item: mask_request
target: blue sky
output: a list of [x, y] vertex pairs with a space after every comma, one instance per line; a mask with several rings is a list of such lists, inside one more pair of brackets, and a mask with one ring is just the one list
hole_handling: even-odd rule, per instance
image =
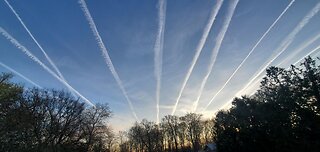
[[[197, 112], [202, 112], [205, 117], [211, 117], [214, 113], [238, 94], [251, 94], [258, 86], [252, 83], [246, 90], [239, 92], [262, 67], [280, 52], [282, 44], [289, 44], [280, 56], [269, 65], [279, 65], [285, 68], [294, 63], [320, 45], [320, 39], [315, 38], [320, 34], [320, 15], [317, 11], [303, 27], [292, 37], [287, 38], [308, 13], [317, 6], [319, 0], [296, 0], [268, 33], [225, 87], [216, 97], [205, 111], [202, 110], [223, 85], [261, 37], [281, 13], [289, 4], [292, 0], [239, 0], [227, 30], [223, 39], [213, 67], [200, 99]], [[19, 15], [27, 27], [61, 72], [68, 83], [85, 97], [94, 103], [108, 102], [114, 114], [111, 123], [116, 130], [125, 129], [135, 121], [126, 99], [123, 93], [106, 64], [96, 40], [90, 28], [87, 20], [77, 0], [66, 1], [62, 0], [33, 0], [27, 1], [7, 0]], [[154, 49], [158, 32], [158, 24], [159, 0], [109, 0], [99, 1], [87, 0], [86, 3], [89, 10], [118, 75], [138, 117], [156, 121], [156, 81], [154, 71]], [[160, 117], [171, 113], [185, 77], [190, 66], [204, 29], [207, 24], [212, 10], [217, 3], [215, 0], [167, 0], [162, 55], [163, 54], [160, 96]], [[212, 51], [216, 44], [217, 35], [221, 31], [230, 6], [236, 0], [224, 0], [211, 29], [205, 44], [192, 72], [180, 99], [175, 114], [182, 115], [192, 110], [193, 104], [199, 93], [200, 84], [206, 74], [211, 58]], [[10, 67], [44, 88], [51, 88], [69, 90], [63, 84], [23, 53], [1, 34], [0, 39], [0, 62]], [[50, 68], [52, 68], [39, 48], [4, 1], [0, 1], [0, 26]], [[13, 81], [23, 84], [27, 87], [35, 86], [17, 75]], [[9, 72], [11, 71], [0, 65], [0, 72]], [[320, 50], [316, 50], [310, 55], [318, 56]]]

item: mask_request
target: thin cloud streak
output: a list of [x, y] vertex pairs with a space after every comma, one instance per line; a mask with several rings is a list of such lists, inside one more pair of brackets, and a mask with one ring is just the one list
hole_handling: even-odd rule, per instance
[[277, 66], [281, 66], [285, 62], [289, 60], [295, 56], [309, 46], [320, 38], [320, 33], [318, 34], [314, 37], [304, 42], [302, 42], [302, 45], [298, 47], [299, 48], [292, 52], [285, 60], [284, 60], [280, 62]]
[[139, 120], [136, 113], [134, 109], [131, 101], [129, 97], [128, 96], [127, 92], [124, 87], [122, 82], [118, 74], [115, 69], [107, 50], [99, 33], [92, 17], [85, 1], [84, 0], [80, 0], [78, 1], [83, 12], [89, 24], [90, 28], [92, 31], [99, 46], [102, 53], [102, 55], [109, 69], [117, 83], [124, 96], [127, 101], [129, 105], [129, 107], [133, 115], [137, 121]]
[[251, 79], [243, 89], [239, 91], [241, 94], [251, 85], [253, 81], [259, 77], [271, 63], [281, 55], [289, 46], [293, 41], [294, 40], [296, 35], [302, 30], [305, 25], [309, 23], [310, 19], [316, 15], [320, 10], [320, 1], [302, 20], [294, 29], [282, 42], [278, 48], [276, 49], [277, 51], [280, 50], [274, 57], [271, 57], [271, 60], [265, 64], [264, 64], [263, 68], [259, 68], [262, 69], [257, 73]]
[[[217, 0], [217, 2], [213, 8], [210, 14], [210, 17], [203, 31], [202, 37], [201, 38], [196, 48], [195, 54], [192, 60], [190, 68], [189, 68], [187, 73], [182, 84], [182, 86], [180, 90], [173, 109], [172, 114], [172, 116], [175, 112], [181, 97], [187, 83], [190, 77], [196, 63], [199, 57], [204, 46], [211, 29], [213, 24], [220, 9], [223, 3], [223, 0]], [[196, 105], [199, 103], [195, 102], [194, 105]]]
[[[302, 60], [314, 53], [320, 51], [320, 45], [314, 49], [306, 54], [306, 55], [302, 57], [293, 64], [291, 64], [297, 66], [297, 64], [301, 63]], [[252, 86], [254, 86], [261, 81], [255, 81], [254, 85]], [[249, 95], [251, 96], [256, 92], [253, 92]], [[288, 67], [287, 70], [288, 70], [292, 67]]]
[[44, 55], [47, 60], [59, 76], [59, 77], [63, 79], [62, 80], [66, 81], [64, 77], [53, 61], [51, 59], [46, 52], [38, 42], [35, 38], [31, 32], [27, 27], [18, 14], [15, 10], [10, 4], [7, 0], [4, 0], [6, 4], [7, 4], [10, 9], [14, 14], [19, 21], [22, 25], [29, 35], [39, 48]]
[[22, 45], [14, 38], [7, 32], [1, 27], [0, 28], [0, 33], [7, 39], [15, 46], [19, 49], [30, 58], [38, 64], [43, 68], [50, 74], [63, 84], [65, 86], [72, 92], [73, 92], [79, 96], [81, 98], [87, 103], [90, 105], [95, 107], [95, 106], [91, 101], [86, 98], [71, 86], [65, 81], [61, 78], [54, 72], [42, 62], [34, 55], [25, 47]]
[[154, 59], [155, 69], [154, 67], [154, 72], [156, 80], [156, 107], [157, 113], [156, 115], [157, 119], [157, 123], [159, 123], [160, 117], [159, 115], [160, 111], [159, 105], [161, 86], [162, 67], [163, 48], [164, 38], [165, 25], [166, 15], [166, 0], [159, 0], [159, 10], [158, 15], [159, 19], [158, 26], [158, 31], [156, 40], [154, 48], [154, 55], [155, 53]]
[[[215, 45], [213, 49], [209, 66], [207, 70], [208, 70], [203, 80], [202, 81], [201, 86], [199, 90], [199, 94], [197, 97], [196, 103], [197, 101], [198, 103], [203, 92], [203, 90], [209, 77], [212, 72], [215, 62], [221, 46], [222, 44], [222, 42], [227, 31], [234, 13], [236, 8], [239, 1], [240, 0], [234, 0], [230, 5], [222, 28], [218, 34], [218, 35], [215, 41]], [[209, 106], [212, 103], [208, 103]], [[206, 109], [208, 106], [205, 108]]]
[[320, 51], [320, 45], [314, 49], [304, 56], [294, 63], [293, 65], [297, 65], [299, 63], [304, 59], [314, 53], [318, 51]]
[[[315, 52], [320, 51], [320, 45], [318, 46], [314, 49], [310, 51], [305, 55], [298, 60], [293, 64], [291, 65], [295, 65], [295, 66], [301, 62], [301, 61]], [[252, 86], [258, 85], [256, 84], [260, 82], [259, 80], [261, 79], [257, 79], [253, 84]], [[251, 96], [256, 92], [253, 92], [249, 95]], [[288, 70], [292, 67], [288, 67], [287, 70]]]
[[[298, 48], [291, 52], [293, 53], [291, 54], [285, 59], [280, 63], [275, 66], [280, 67], [283, 62], [286, 61], [290, 60], [291, 58], [300, 52], [304, 50], [317, 40], [320, 38], [320, 34], [318, 34], [318, 35], [306, 41], [302, 42], [302, 45], [298, 47]], [[252, 85], [251, 85], [244, 90], [245, 93], [248, 90], [253, 90], [256, 85], [260, 82], [264, 75], [262, 75], [258, 78], [253, 82], [252, 81]], [[301, 59], [296, 62], [298, 62], [307, 56], [309, 55], [307, 55], [305, 56]], [[316, 50], [314, 50], [312, 51], [310, 51], [312, 52], [307, 54], [311, 54]], [[297, 65], [295, 64], [297, 63], [293, 64], [293, 65]], [[252, 95], [251, 93], [250, 95]]]
[[[172, 115], [175, 113], [181, 97], [184, 90], [190, 77], [195, 65], [197, 62], [203, 48], [205, 43], [206, 42], [211, 29], [213, 24], [220, 9], [222, 5], [223, 1], [224, 0], [217, 0], [217, 3], [213, 8], [210, 14], [210, 17], [207, 24], [204, 29], [200, 40], [197, 46], [195, 54], [192, 59], [190, 68], [188, 70], [187, 74], [184, 79], [180, 90], [174, 106], [172, 111]], [[193, 103], [196, 104], [198, 103]]]
[[[306, 41], [302, 42], [302, 45], [298, 47], [298, 48], [291, 52], [293, 53], [291, 54], [285, 59], [280, 63], [275, 66], [280, 67], [283, 62], [286, 61], [290, 60], [291, 58], [300, 52], [304, 50], [317, 40], [320, 38], [320, 34], [318, 34], [318, 35]], [[256, 85], [260, 82], [264, 75], [262, 75], [254, 81], [250, 87], [249, 87], [245, 90], [243, 91], [249, 90], [253, 90]], [[292, 65], [295, 65], [302, 60], [302, 59], [311, 54], [318, 49], [314, 49], [316, 50], [310, 51], [312, 53], [309, 53], [303, 57], [295, 63]], [[252, 94], [253, 93], [249, 94], [252, 95]]]
[[[297, 65], [299, 63], [305, 58], [312, 54], [320, 49], [320, 46], [317, 47], [311, 51], [310, 51], [305, 55], [298, 60], [293, 64], [291, 65]], [[253, 89], [252, 87], [256, 86], [261, 80], [264, 75], [261, 76], [252, 83], [251, 88], [248, 90], [252, 90]], [[305, 48], [301, 48], [298, 50], [294, 52], [298, 52], [306, 48], [308, 46], [303, 47]], [[250, 95], [250, 96], [254, 94], [254, 93], [253, 91]], [[286, 60], [290, 58], [290, 57], [290, 56], [285, 59]], [[278, 67], [281, 65], [279, 64], [276, 66]], [[290, 67], [287, 68], [287, 69], [288, 70]]]
[[[282, 42], [280, 46], [275, 50], [280, 50], [282, 47], [282, 51], [281, 51], [273, 58], [269, 62], [266, 67], [265, 65], [264, 68], [249, 81], [245, 87], [244, 87], [239, 91], [235, 94], [238, 97], [245, 93], [249, 86], [253, 87], [257, 85], [260, 81], [263, 76], [263, 75], [259, 77], [265, 70], [277, 57], [281, 55], [282, 52], [286, 50], [289, 45], [293, 40], [295, 35], [308, 23], [311, 18], [319, 12], [320, 8], [320, 3], [318, 3], [302, 20], [288, 36]], [[218, 109], [224, 109], [231, 104], [232, 100], [227, 102], [222, 106]], [[296, 52], [300, 51], [300, 49], [303, 49], [308, 46], [306, 45], [302, 45], [302, 46], [298, 48]], [[311, 39], [309, 42], [305, 42], [311, 44], [312, 41], [315, 41], [315, 39]], [[301, 61], [304, 57], [300, 59], [294, 64], [294, 65]], [[315, 50], [311, 51], [312, 53], [317, 50], [318, 49], [313, 49]], [[305, 57], [308, 56], [307, 54]], [[307, 53], [310, 54], [312, 54], [311, 53]]]
[[28, 82], [36, 87], [41, 89], [42, 87], [36, 83], [25, 76], [12, 68], [5, 64], [1, 62], [0, 61], [0, 65], [10, 71], [19, 76]]
[[217, 92], [211, 99], [209, 103], [212, 103], [213, 101], [220, 93], [226, 86], [238, 71], [246, 61], [249, 57], [255, 50], [260, 43], [271, 30], [281, 18], [287, 11], [295, 1], [296, 0], [292, 0], [282, 12], [278, 17], [267, 30], [258, 41], [253, 47], [247, 55], [242, 61], [231, 75], [227, 80]]

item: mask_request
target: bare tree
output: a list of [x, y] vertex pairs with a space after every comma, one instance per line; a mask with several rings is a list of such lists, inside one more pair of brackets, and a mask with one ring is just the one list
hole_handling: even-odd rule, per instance
[[163, 128], [167, 131], [168, 135], [168, 137], [171, 139], [169, 140], [174, 142], [175, 150], [177, 152], [178, 152], [178, 137], [179, 139], [178, 135], [179, 121], [179, 117], [171, 115], [169, 115], [165, 116], [162, 120], [162, 124]]
[[95, 106], [97, 107], [93, 107], [86, 109], [83, 115], [83, 119], [82, 123], [81, 128], [83, 132], [83, 135], [82, 135], [85, 139], [86, 143], [86, 147], [87, 151], [91, 151], [94, 147], [93, 143], [101, 139], [97, 135], [98, 132], [102, 130], [106, 129], [105, 121], [109, 118], [111, 117], [111, 112], [108, 105], [106, 104], [99, 104]]
[[201, 119], [202, 114], [189, 113], [182, 117], [181, 116], [181, 121], [182, 121], [186, 124], [187, 128], [187, 139], [191, 142], [193, 149], [195, 152], [199, 150], [200, 148], [200, 143], [199, 143], [201, 135], [202, 130]]

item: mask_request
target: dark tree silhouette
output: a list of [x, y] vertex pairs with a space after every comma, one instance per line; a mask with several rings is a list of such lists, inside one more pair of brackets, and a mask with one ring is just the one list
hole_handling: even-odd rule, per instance
[[[258, 151], [265, 152], [299, 152], [306, 151], [315, 152], [320, 150], [320, 111], [319, 107], [320, 99], [320, 68], [312, 58], [308, 57], [300, 66], [293, 66], [288, 70], [276, 67], [271, 67], [266, 70], [266, 75], [261, 82], [259, 90], [253, 96], [243, 96], [240, 98], [235, 98], [230, 109], [218, 112], [214, 119], [206, 120], [201, 120], [201, 115], [192, 113], [189, 113], [181, 117], [169, 115], [164, 117], [159, 125], [158, 129], [160, 133], [158, 140], [162, 141], [162, 146], [161, 151], [168, 151], [172, 152], [181, 151], [198, 151], [207, 143], [215, 142], [219, 152], [254, 152]], [[145, 120], [140, 123], [136, 123], [130, 130], [128, 136], [128, 141], [124, 143], [131, 146], [130, 151], [155, 151], [155, 149], [150, 149], [149, 139], [157, 136], [150, 136], [150, 126], [158, 126]]]
[[[218, 112], [214, 119], [202, 120], [201, 114], [189, 113], [181, 117], [171, 115], [165, 116], [159, 124], [144, 119], [140, 122], [136, 122], [127, 132], [120, 132], [118, 136], [119, 151], [151, 152], [158, 151], [173, 152], [192, 151], [196, 152], [200, 150], [208, 143], [215, 142], [219, 152], [271, 152], [316, 152], [320, 151], [320, 67], [314, 59], [309, 57], [299, 66], [292, 66], [287, 70], [276, 67], [271, 67], [266, 70], [266, 75], [261, 82], [259, 90], [253, 95], [234, 99], [230, 109]], [[95, 107], [87, 107], [78, 99], [63, 91], [36, 89], [26, 89], [21, 85], [10, 82], [12, 74], [1, 74], [0, 79], [0, 151], [50, 151], [115, 151], [116, 137], [108, 125], [107, 121], [111, 116], [111, 112], [107, 104], [99, 104]]]
[[288, 70], [275, 67], [271, 67], [267, 70], [267, 74], [261, 83], [260, 89], [251, 97], [242, 96], [244, 97], [234, 99], [232, 108], [227, 111], [221, 111], [217, 114], [215, 127], [217, 133], [216, 137], [218, 150], [223, 152], [240, 151], [244, 151], [248, 152], [252, 151], [297, 152], [306, 151], [315, 152], [320, 150], [320, 122], [319, 97], [320, 67], [316, 65], [316, 61], [308, 57], [301, 65], [302, 67], [293, 66]]
[[8, 80], [13, 76], [9, 74], [2, 74], [0, 77], [0, 151], [45, 151], [49, 152], [54, 151], [97, 151], [108, 150], [108, 146], [104, 142], [111, 137], [102, 135], [106, 134], [110, 134], [111, 130], [107, 127], [106, 120], [110, 118], [111, 112], [108, 105], [98, 105], [95, 108], [85, 107], [84, 103], [73, 97], [70, 94], [62, 91], [35, 89], [25, 89], [20, 85], [12, 83]]

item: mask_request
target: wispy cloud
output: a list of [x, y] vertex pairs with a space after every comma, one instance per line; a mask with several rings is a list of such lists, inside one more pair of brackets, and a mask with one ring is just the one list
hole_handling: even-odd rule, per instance
[[87, 103], [92, 106], [95, 106], [91, 101], [86, 98], [71, 86], [65, 81], [61, 78], [54, 72], [42, 62], [34, 55], [25, 47], [22, 45], [6, 31], [1, 27], [0, 28], [0, 33], [7, 39], [15, 46], [19, 49], [35, 62], [41, 66], [43, 68], [50, 74], [63, 84], [65, 86], [72, 92], [79, 96], [81, 98]]
[[[195, 54], [192, 60], [190, 68], [189, 68], [185, 77], [183, 81], [182, 86], [180, 90], [174, 106], [173, 109], [172, 114], [176, 113], [175, 112], [181, 97], [184, 90], [189, 79], [197, 61], [203, 48], [209, 34], [213, 24], [220, 9], [223, 3], [223, 0], [217, 0], [217, 2], [213, 8], [210, 14], [210, 17], [203, 31], [203, 33], [201, 38], [196, 48]], [[198, 103], [198, 102], [194, 104], [197, 105]]]
[[[218, 34], [215, 41], [215, 45], [212, 51], [212, 53], [206, 75], [205, 76], [201, 83], [200, 90], [199, 88], [199, 93], [197, 97], [196, 102], [199, 102], [201, 96], [204, 88], [209, 77], [212, 72], [215, 62], [223, 40], [229, 26], [233, 15], [238, 4], [239, 0], [233, 0], [228, 8], [228, 11], [225, 18], [222, 28]], [[211, 104], [210, 101], [204, 110]]]
[[39, 48], [44, 55], [47, 60], [53, 68], [57, 73], [62, 80], [66, 81], [64, 77], [53, 61], [51, 59], [44, 49], [42, 47], [35, 38], [31, 32], [27, 27], [23, 21], [20, 17], [18, 13], [15, 10], [10, 4], [7, 0], [4, 0], [6, 4], [7, 4], [10, 9], [14, 14], [19, 21], [22, 25], [29, 35]]
[[159, 117], [159, 105], [160, 95], [161, 85], [162, 67], [163, 48], [164, 38], [165, 25], [166, 15], [166, 0], [159, 0], [159, 11], [158, 15], [159, 18], [157, 36], [154, 48], [154, 55], [155, 53], [154, 59], [155, 69], [154, 69], [156, 81], [156, 104], [157, 116], [156, 114], [157, 119], [157, 123], [159, 123], [160, 118]]
[[282, 42], [275, 52], [279, 52], [274, 56], [272, 56], [270, 60], [262, 66], [261, 70], [255, 73], [254, 75], [246, 85], [243, 89], [238, 92], [237, 95], [240, 94], [244, 93], [244, 92], [252, 83], [254, 81], [264, 72], [266, 68], [286, 50], [293, 41], [298, 33], [302, 30], [305, 25], [307, 25], [312, 18], [313, 17], [320, 11], [320, 3], [319, 3], [303, 18], [293, 30]]
[[79, 3], [82, 10], [89, 24], [90, 28], [92, 31], [99, 46], [101, 51], [102, 51], [102, 55], [109, 69], [117, 83], [127, 101], [129, 105], [129, 107], [132, 113], [136, 120], [138, 120], [137, 114], [136, 113], [134, 109], [131, 101], [127, 93], [119, 76], [114, 67], [111, 59], [106, 48], [100, 35], [98, 31], [94, 21], [92, 17], [85, 1], [83, 0], [79, 0]]
[[10, 71], [19, 76], [31, 84], [38, 88], [42, 88], [42, 87], [33, 81], [28, 78], [22, 74], [18, 72], [12, 68], [5, 64], [1, 62], [0, 61], [0, 65]]
[[296, 0], [292, 0], [282, 12], [277, 18], [271, 25], [267, 30], [257, 42], [250, 51], [247, 55], [241, 62], [238, 66], [230, 76], [227, 80], [222, 86], [211, 99], [209, 103], [212, 103], [213, 101], [220, 93], [226, 86], [238, 71], [246, 61], [249, 57], [255, 50], [260, 43], [270, 31], [276, 24], [287, 11], [295, 1]]

